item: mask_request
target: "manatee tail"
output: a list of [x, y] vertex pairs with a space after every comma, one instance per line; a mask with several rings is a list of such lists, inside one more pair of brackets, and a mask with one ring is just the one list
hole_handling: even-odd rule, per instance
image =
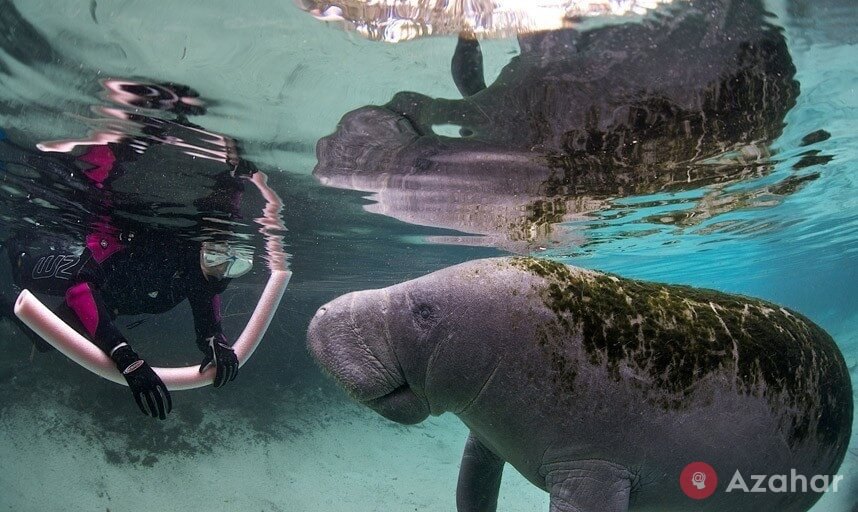
[[463, 97], [470, 97], [486, 88], [483, 65], [483, 59], [479, 41], [464, 34], [460, 34], [451, 64], [451, 71], [454, 82]]

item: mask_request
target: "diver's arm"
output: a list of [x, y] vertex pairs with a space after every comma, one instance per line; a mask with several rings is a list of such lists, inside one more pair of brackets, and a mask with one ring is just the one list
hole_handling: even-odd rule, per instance
[[72, 310], [80, 321], [91, 341], [109, 356], [121, 345], [128, 345], [127, 340], [115, 325], [97, 287], [92, 283], [84, 281], [74, 285], [67, 290], [65, 296], [66, 305]]
[[115, 325], [97, 287], [85, 280], [75, 284], [66, 291], [65, 303], [74, 313], [80, 321], [90, 340], [111, 358], [128, 383], [138, 406], [144, 414], [162, 419], [173, 409], [169, 392], [161, 380], [148, 364], [141, 359]]
[[221, 296], [219, 290], [210, 288], [204, 284], [196, 283], [189, 288], [188, 297], [192, 312], [195, 330], [197, 340], [199, 340], [222, 333], [221, 318]]
[[214, 386], [219, 387], [236, 378], [239, 364], [238, 359], [222, 330], [221, 321], [221, 305], [220, 292], [226, 287], [227, 279], [216, 283], [208, 282], [201, 274], [195, 277], [199, 280], [190, 287], [188, 297], [192, 310], [196, 334], [196, 341], [198, 348], [203, 352], [204, 357], [200, 367], [200, 372], [204, 371], [209, 364], [214, 365], [216, 369]]

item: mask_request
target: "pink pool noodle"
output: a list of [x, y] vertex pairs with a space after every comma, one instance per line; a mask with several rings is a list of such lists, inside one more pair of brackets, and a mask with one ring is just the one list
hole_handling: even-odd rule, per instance
[[[107, 355], [60, 319], [28, 290], [24, 290], [18, 297], [15, 306], [15, 313], [22, 321], [63, 354], [87, 369], [106, 379], [122, 384], [126, 384], [125, 380]], [[233, 346], [241, 366], [246, 362], [258, 346], [274, 315], [291, 276], [291, 272], [275, 270], [272, 273], [256, 307], [246, 327]], [[212, 383], [216, 375], [213, 367], [199, 374], [199, 365], [178, 368], [153, 368], [169, 390], [178, 390], [198, 388]]]

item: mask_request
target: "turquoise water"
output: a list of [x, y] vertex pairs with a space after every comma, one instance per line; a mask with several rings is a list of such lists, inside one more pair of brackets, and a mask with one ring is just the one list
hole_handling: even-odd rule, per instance
[[[449, 73], [455, 38], [430, 38], [394, 45], [373, 42], [317, 21], [288, 1], [235, 2], [47, 1], [0, 2], [0, 126], [10, 139], [36, 153], [36, 142], [84, 138], [114, 121], [96, 107], [117, 107], [101, 85], [108, 77], [151, 83], [173, 82], [193, 88], [206, 105], [205, 115], [190, 115], [192, 123], [238, 141], [242, 157], [263, 171], [284, 202], [282, 239], [294, 275], [276, 317], [257, 354], [229, 387], [174, 393], [174, 413], [163, 423], [139, 415], [125, 389], [93, 376], [57, 354], [33, 354], [29, 342], [6, 322], [0, 322], [0, 461], [0, 510], [350, 510], [451, 510], [465, 428], [450, 414], [406, 429], [353, 404], [314, 364], [303, 345], [306, 326], [318, 306], [347, 291], [385, 286], [474, 258], [525, 252], [636, 278], [694, 285], [765, 298], [800, 311], [824, 327], [841, 347], [854, 382], [858, 375], [858, 134], [856, 9], [848, 2], [777, 1], [766, 5], [782, 30], [801, 91], [784, 115], [782, 130], [766, 143], [757, 164], [766, 171], [741, 174], [740, 179], [613, 197], [551, 226], [525, 226], [524, 234], [496, 229], [519, 221], [517, 205], [481, 196], [480, 210], [514, 216], [488, 225], [478, 215], [442, 217], [394, 195], [394, 187], [373, 196], [362, 186], [326, 186], [313, 176], [318, 140], [333, 133], [342, 116], [365, 105], [384, 105], [399, 91], [415, 91], [434, 98], [461, 98]], [[191, 215], [182, 191], [203, 186], [181, 172], [201, 164], [166, 151], [150, 162], [154, 174], [134, 182], [135, 199], [158, 206], [133, 210], [135, 223], [179, 227]], [[184, 305], [162, 315], [123, 319], [119, 322], [138, 347], [160, 364], [198, 364], [188, 308]], [[77, 201], [46, 207], [17, 192], [27, 182], [5, 182], [0, 235], [18, 230], [75, 232], [78, 197], [39, 181], [35, 194], [46, 190]], [[263, 265], [233, 283], [224, 296], [225, 331], [239, 333], [266, 278]], [[546, 510], [547, 496], [506, 469], [499, 510]], [[858, 454], [854, 440], [841, 470], [849, 484], [843, 492], [826, 496], [813, 510], [852, 512], [858, 499]], [[483, 42], [486, 82], [491, 83], [520, 48], [514, 39]], [[235, 232], [239, 242], [260, 249], [266, 243], [252, 220], [264, 202], [248, 191]], [[801, 140], [820, 129], [831, 136], [805, 146]], [[13, 292], [4, 267], [0, 282], [4, 292]], [[455, 136], [459, 125], [438, 129]], [[14, 158], [0, 152], [8, 167]]]

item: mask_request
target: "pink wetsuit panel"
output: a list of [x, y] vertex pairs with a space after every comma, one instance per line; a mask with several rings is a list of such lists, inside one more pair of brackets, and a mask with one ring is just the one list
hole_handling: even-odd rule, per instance
[[94, 337], [99, 324], [98, 309], [89, 284], [87, 283], [80, 283], [68, 289], [66, 293], [66, 303], [76, 314], [89, 334]]
[[124, 248], [124, 247], [115, 236], [108, 234], [98, 233], [87, 234], [86, 243], [87, 247], [90, 251], [97, 262], [102, 263], [110, 256]]
[[92, 147], [83, 155], [78, 159], [93, 166], [93, 167], [84, 171], [85, 175], [97, 184], [101, 184], [108, 178], [116, 159], [111, 149], [106, 145], [97, 145]]

